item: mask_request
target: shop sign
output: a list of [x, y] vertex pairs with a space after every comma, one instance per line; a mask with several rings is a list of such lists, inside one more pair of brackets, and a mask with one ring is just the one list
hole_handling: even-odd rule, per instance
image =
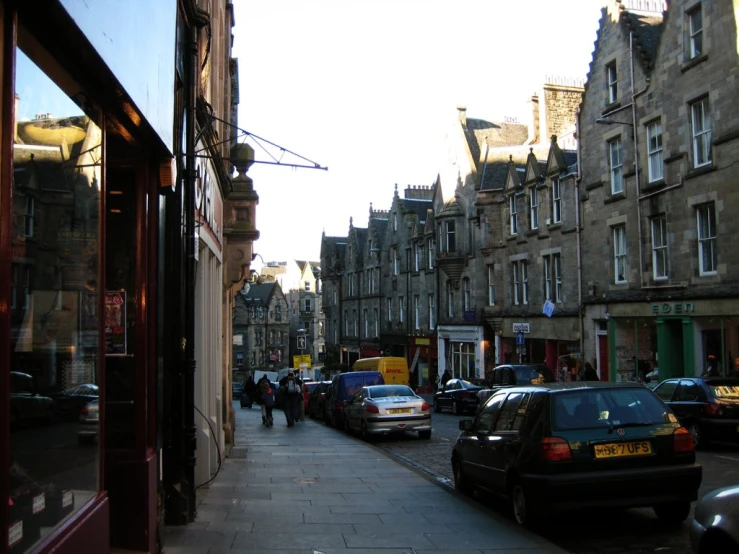
[[521, 322], [517, 323], [512, 323], [512, 330], [513, 334], [522, 333], [526, 334], [530, 333], [530, 323], [526, 322]]
[[125, 301], [126, 293], [122, 291], [109, 291], [105, 293], [104, 305], [105, 307], [105, 314], [104, 318], [105, 326], [105, 335], [106, 355], [111, 356], [119, 356], [126, 355], [127, 351], [126, 330], [126, 306]]
[[[205, 157], [197, 158], [197, 174], [195, 192], [195, 207], [197, 212], [200, 217], [208, 226], [220, 245], [222, 244], [222, 201], [217, 179], [213, 170], [210, 158]], [[197, 150], [207, 152], [207, 149], [203, 146], [202, 142], [198, 142]]]
[[673, 304], [663, 303], [661, 304], [652, 304], [651, 310], [654, 315], [680, 315], [684, 314], [695, 313], [695, 305], [692, 303], [675, 303]]
[[415, 344], [418, 345], [425, 346], [429, 346], [430, 344], [430, 339], [426, 338], [416, 338], [415, 340]]

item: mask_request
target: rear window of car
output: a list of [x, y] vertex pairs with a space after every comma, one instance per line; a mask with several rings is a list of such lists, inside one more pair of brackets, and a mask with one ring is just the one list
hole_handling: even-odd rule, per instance
[[388, 386], [378, 386], [368, 387], [369, 394], [371, 398], [397, 397], [402, 396], [415, 396], [415, 394], [410, 387], [402, 385], [399, 386], [395, 385], [390, 385]]
[[668, 409], [648, 388], [633, 388], [587, 389], [554, 393], [551, 402], [553, 430], [592, 429], [607, 427], [614, 425], [639, 424], [659, 424], [667, 422]]
[[536, 368], [533, 367], [529, 368], [515, 368], [517, 384], [541, 384], [545, 382], [552, 382], [553, 380], [551, 373], [547, 368]]
[[715, 398], [720, 399], [734, 400], [739, 401], [739, 384], [735, 381], [727, 381], [723, 382], [719, 381], [711, 381], [707, 383], [710, 394]]
[[320, 383], [316, 382], [308, 382], [310, 383], [305, 383], [304, 386], [306, 392], [310, 392], [314, 390], [318, 385]]

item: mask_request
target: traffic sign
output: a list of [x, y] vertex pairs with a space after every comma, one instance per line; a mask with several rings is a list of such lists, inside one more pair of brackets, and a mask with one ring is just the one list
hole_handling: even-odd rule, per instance
[[516, 344], [519, 345], [524, 345], [525, 343], [525, 337], [524, 332], [520, 331], [516, 333]]
[[297, 338], [297, 348], [300, 350], [305, 350], [306, 348], [306, 335], [298, 335]]

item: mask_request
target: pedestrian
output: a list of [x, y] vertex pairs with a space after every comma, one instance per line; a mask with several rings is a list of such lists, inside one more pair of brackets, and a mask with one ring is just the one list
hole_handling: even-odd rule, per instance
[[583, 380], [588, 381], [600, 381], [598, 374], [594, 368], [590, 363], [591, 362], [586, 362], [585, 364]]
[[714, 354], [709, 354], [707, 358], [707, 366], [704, 375], [709, 377], [720, 376], [718, 369], [716, 358]]
[[264, 383], [271, 384], [266, 374], [264, 374], [258, 381], [256, 385], [256, 393], [257, 399], [256, 401], [260, 403], [261, 407], [262, 422], [265, 426], [267, 421], [266, 414], [266, 409], [264, 403], [262, 399], [262, 387]]
[[246, 381], [244, 388], [245, 393], [250, 399], [252, 403], [257, 401], [257, 386], [254, 380], [252, 375], [249, 375]]
[[446, 384], [452, 377], [448, 369], [445, 369], [442, 375], [441, 381], [442, 387], [443, 388], [444, 388]]
[[268, 379], [261, 380], [261, 385], [260, 385], [262, 405], [266, 415], [263, 418], [263, 424], [267, 427], [273, 427], [273, 419], [272, 414], [275, 401], [275, 392], [272, 385]]
[[300, 415], [300, 403], [303, 399], [302, 392], [302, 383], [298, 376], [292, 370], [279, 382], [283, 395], [283, 405], [288, 427], [293, 427], [296, 421], [299, 421]]

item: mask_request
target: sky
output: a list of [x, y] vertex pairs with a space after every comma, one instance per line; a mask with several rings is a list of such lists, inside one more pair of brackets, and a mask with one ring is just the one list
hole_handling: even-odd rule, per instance
[[389, 210], [397, 183], [400, 196], [408, 185], [432, 186], [444, 156], [444, 140], [457, 116], [457, 106], [466, 106], [468, 117], [502, 122], [508, 116], [526, 124], [530, 116], [529, 98], [541, 88], [548, 76], [584, 80], [589, 70], [603, 0], [242, 0], [236, 1], [233, 56], [238, 58], [240, 95], [238, 127], [310, 160], [300, 159], [271, 147], [271, 153], [250, 138], [256, 160], [326, 166], [328, 171], [256, 163], [247, 171], [259, 196], [255, 223], [261, 234], [253, 249], [265, 261], [320, 260], [321, 236], [347, 236], [351, 219], [355, 227], [367, 227], [370, 208]]

